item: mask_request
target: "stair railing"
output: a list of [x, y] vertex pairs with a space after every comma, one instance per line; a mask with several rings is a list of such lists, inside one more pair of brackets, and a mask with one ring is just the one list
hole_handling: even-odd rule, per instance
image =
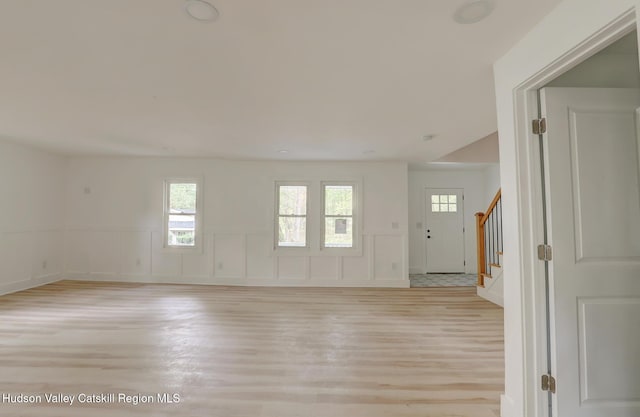
[[492, 265], [499, 265], [499, 257], [502, 253], [503, 247], [502, 214], [501, 189], [499, 189], [486, 212], [484, 213], [480, 212], [476, 213], [477, 249], [478, 277], [477, 286], [484, 287], [484, 277], [491, 277], [491, 271]]

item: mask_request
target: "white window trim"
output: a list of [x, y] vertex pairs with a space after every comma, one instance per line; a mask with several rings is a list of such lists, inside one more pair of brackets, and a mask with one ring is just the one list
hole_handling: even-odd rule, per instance
[[[308, 251], [310, 248], [310, 231], [311, 227], [310, 218], [310, 196], [312, 187], [310, 183], [305, 181], [275, 181], [274, 194], [274, 210], [273, 235], [274, 243], [273, 241], [274, 250], [278, 253], [300, 253], [300, 251]], [[280, 214], [279, 210], [280, 206], [280, 193], [279, 191], [281, 186], [306, 186], [306, 205], [305, 216], [306, 220], [305, 237], [305, 246], [279, 246], [279, 222]]]
[[[202, 253], [204, 245], [203, 242], [203, 205], [204, 196], [203, 187], [203, 181], [201, 177], [173, 177], [164, 179], [163, 192], [163, 250], [175, 253]], [[183, 246], [174, 246], [168, 244], [169, 223], [169, 192], [171, 184], [180, 184], [183, 183], [196, 183], [196, 202], [195, 225], [195, 245], [187, 247]]]
[[[460, 203], [456, 197], [456, 203], [450, 203], [448, 200], [451, 196], [457, 196], [457, 194], [451, 194], [447, 193], [445, 194], [432, 194], [432, 201], [430, 202], [431, 206], [431, 213], [439, 213], [437, 214], [446, 213], [457, 213], [459, 209], [459, 205]], [[441, 202], [442, 195], [447, 197], [447, 202], [445, 203]], [[456, 205], [456, 211], [450, 211], [450, 205]], [[436, 203], [433, 202], [433, 197], [438, 196], [438, 202]], [[444, 206], [448, 206], [446, 211], [440, 209]], [[436, 204], [438, 206], [438, 210], [436, 211], [433, 209]]]
[[[362, 218], [360, 198], [360, 186], [358, 182], [354, 181], [321, 181], [320, 186], [320, 250], [325, 253], [335, 255], [352, 255], [360, 253], [361, 249], [361, 218]], [[353, 244], [352, 247], [325, 247], [325, 240], [326, 215], [325, 210], [325, 186], [340, 185], [353, 187], [352, 204], [352, 240]]]

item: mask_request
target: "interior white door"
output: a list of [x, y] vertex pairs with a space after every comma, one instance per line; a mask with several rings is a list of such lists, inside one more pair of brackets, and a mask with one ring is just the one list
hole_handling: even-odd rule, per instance
[[463, 189], [426, 189], [425, 214], [425, 240], [427, 273], [459, 273], [465, 271], [464, 243]]
[[553, 400], [556, 416], [587, 417], [640, 417], [640, 163], [636, 110], [640, 104], [640, 90], [627, 89], [547, 88], [541, 91], [542, 112], [547, 121], [547, 132], [544, 137], [549, 242], [553, 252], [549, 265], [551, 288], [551, 358], [553, 375], [556, 379], [557, 390]]

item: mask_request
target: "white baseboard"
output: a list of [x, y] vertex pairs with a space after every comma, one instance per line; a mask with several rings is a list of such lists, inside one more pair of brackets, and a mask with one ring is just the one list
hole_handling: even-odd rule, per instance
[[56, 282], [62, 279], [62, 274], [52, 274], [34, 278], [18, 281], [8, 283], [0, 284], [0, 295], [4, 295], [37, 287], [51, 283]]
[[65, 279], [81, 281], [97, 281], [143, 283], [182, 284], [205, 285], [244, 286], [285, 287], [342, 287], [365, 288], [409, 288], [411, 282], [407, 279], [389, 278], [372, 280], [362, 279], [339, 280], [335, 279], [284, 279], [262, 278], [193, 276], [189, 277], [138, 275], [91, 273], [76, 273], [65, 273]]

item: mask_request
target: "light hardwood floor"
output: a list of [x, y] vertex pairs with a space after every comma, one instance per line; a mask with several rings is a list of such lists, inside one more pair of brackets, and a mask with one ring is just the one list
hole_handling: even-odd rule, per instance
[[[42, 396], [43, 404], [31, 405], [0, 403], [0, 416], [89, 416], [318, 417], [423, 417], [454, 416], [493, 417], [498, 415], [499, 395], [503, 390], [503, 310], [475, 295], [475, 288], [360, 289], [264, 288], [97, 283], [65, 281], [0, 297], [0, 395], [33, 394]], [[78, 403], [78, 394], [113, 393], [155, 395], [159, 393], [180, 394], [180, 403], [163, 404], [129, 404], [117, 402], [101, 404]], [[46, 403], [45, 393], [64, 393], [76, 396], [73, 406]]]

